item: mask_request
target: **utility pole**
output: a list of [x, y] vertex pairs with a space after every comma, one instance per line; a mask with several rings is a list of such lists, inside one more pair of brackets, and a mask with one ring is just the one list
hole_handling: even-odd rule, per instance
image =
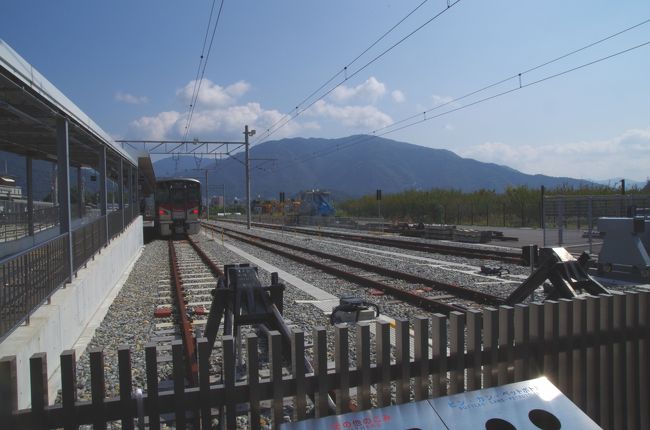
[[248, 125], [245, 125], [244, 136], [245, 134], [245, 160], [246, 182], [246, 189], [247, 211], [247, 229], [250, 230], [251, 228], [251, 215], [250, 184], [250, 166], [249, 149], [250, 151], [249, 137], [255, 135], [255, 130], [249, 130]]

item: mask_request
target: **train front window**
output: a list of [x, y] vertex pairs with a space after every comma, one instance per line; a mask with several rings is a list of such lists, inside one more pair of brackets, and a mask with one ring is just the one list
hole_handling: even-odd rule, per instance
[[155, 196], [156, 201], [160, 203], [167, 203], [169, 200], [169, 191], [168, 187], [163, 184], [158, 184], [157, 187], [156, 191]]
[[158, 183], [156, 194], [156, 198], [159, 203], [178, 205], [192, 204], [200, 201], [200, 190], [197, 184], [185, 182]]
[[200, 195], [200, 191], [197, 185], [192, 185], [187, 189], [188, 195], [188, 200], [191, 202], [195, 202], [200, 201], [201, 196]]

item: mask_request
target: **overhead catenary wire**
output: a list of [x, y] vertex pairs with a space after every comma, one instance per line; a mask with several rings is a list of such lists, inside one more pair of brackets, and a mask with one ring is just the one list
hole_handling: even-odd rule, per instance
[[199, 80], [200, 73], [204, 58], [205, 50], [210, 29], [212, 25], [212, 18], [216, 1], [217, 0], [213, 0], [209, 15], [208, 24], [205, 32], [204, 39], [201, 51], [200, 60], [198, 65], [193, 87], [192, 94], [190, 98], [190, 103], [188, 107], [188, 116], [186, 121], [185, 130], [188, 131], [189, 112], [191, 111], [196, 93]]
[[[599, 63], [644, 47], [650, 45], [650, 41], [633, 46], [576, 66], [551, 74], [530, 82], [521, 84], [509, 89], [485, 97], [467, 104], [427, 117], [408, 123], [396, 128], [391, 128], [414, 119], [422, 115], [422, 112], [394, 123], [381, 129], [373, 131], [372, 134], [361, 135], [355, 140], [344, 145], [339, 145], [335, 148], [313, 154], [298, 160], [293, 161], [277, 167], [278, 168], [285, 168], [293, 164], [302, 163], [339, 151], [375, 138], [380, 137], [403, 130], [428, 121], [492, 100], [523, 89], [540, 84], [544, 82]], [[424, 112], [428, 113], [436, 109], [467, 97], [471, 94], [476, 94], [482, 90], [478, 90], [461, 97], [460, 97]], [[499, 83], [503, 83], [514, 78], [519, 77], [519, 73], [496, 83], [483, 88], [485, 89], [493, 87]], [[526, 70], [526, 72], [538, 69], [542, 66], [537, 66]], [[381, 133], [377, 133], [381, 130], [387, 130]], [[552, 61], [544, 64], [546, 65], [551, 64]], [[566, 55], [558, 58], [565, 58]], [[646, 20], [642, 24], [650, 21]]]
[[[423, 112], [422, 111], [381, 128], [372, 131], [370, 134], [377, 136], [377, 133], [383, 130], [389, 129], [414, 119], [432, 112], [432, 111], [440, 109], [445, 106], [457, 103], [459, 101], [498, 86], [516, 78], [520, 78], [526, 74], [544, 67], [566, 58], [632, 30], [650, 22], [650, 18], [645, 20], [624, 29], [566, 53], [520, 72], [507, 77], [468, 93], [462, 96], [454, 98]], [[355, 143], [343, 145], [344, 148]], [[388, 133], [379, 134], [380, 137]], [[433, 119], [439, 116], [435, 116], [428, 119]], [[334, 151], [327, 151], [326, 154], [333, 152]], [[313, 159], [312, 155], [307, 159]]]
[[[220, 20], [225, 0], [221, 0], [219, 8], [212, 31], [212, 33], [201, 71], [200, 77], [197, 85], [195, 80], [196, 90], [193, 94], [193, 98], [191, 101], [190, 108], [184, 134], [183, 141], [187, 141], [187, 137], [190, 131], [194, 112], [198, 102], [198, 98], [209, 59], [215, 36]], [[211, 15], [212, 17], [212, 10]]]
[[382, 136], [401, 130], [408, 127], [428, 121], [464, 109], [508, 94], [538, 84], [567, 74], [601, 62], [649, 45], [650, 45], [650, 41], [648, 41], [597, 59], [554, 74], [549, 75], [531, 82], [520, 85], [516, 87], [481, 99], [436, 115], [431, 117], [424, 118], [415, 122], [398, 128], [387, 131], [379, 135]]
[[[272, 126], [259, 136], [253, 145], [260, 144], [321, 100], [330, 94], [339, 87], [350, 79], [354, 77], [397, 47], [407, 40], [422, 29], [437, 19], [462, 0], [448, 2], [446, 8], [440, 11], [416, 28], [391, 45], [383, 51], [371, 59], [362, 66], [349, 74], [349, 66], [357, 61], [378, 43], [422, 6], [427, 1], [425, 0], [386, 32], [370, 46], [367, 48], [352, 61], [320, 87], [306, 98], [292, 110], [293, 114], [286, 114]], [[344, 79], [312, 101], [304, 108], [299, 106], [310, 99], [338, 77], [341, 73], [345, 74]]]
[[523, 71], [492, 83], [473, 91], [459, 97], [454, 98], [425, 111], [420, 112], [381, 128], [374, 130], [373, 133], [389, 128], [427, 114], [448, 105], [454, 104], [461, 100], [465, 99], [477, 94], [498, 86], [516, 78], [520, 79], [524, 75], [552, 64], [602, 43], [627, 32], [649, 23], [650, 19], [646, 20], [631, 26], [593, 42], [571, 51], [527, 69]]
[[[407, 14], [366, 48], [351, 61], [349, 62], [341, 69], [307, 96], [303, 100], [296, 104], [296, 107], [291, 111], [298, 111], [301, 105], [305, 103], [318, 93], [340, 75], [347, 72], [347, 69], [359, 60], [363, 56], [393, 31], [407, 19], [423, 6], [429, 0], [424, 0]], [[265, 133], [271, 130], [290, 115], [289, 113], [285, 114], [268, 128]], [[257, 139], [256, 143], [264, 139], [264, 133]]]

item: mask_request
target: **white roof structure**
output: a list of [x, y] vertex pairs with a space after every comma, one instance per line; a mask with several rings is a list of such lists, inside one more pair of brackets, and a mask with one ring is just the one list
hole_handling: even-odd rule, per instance
[[[20, 83], [30, 90], [34, 96], [41, 98], [43, 102], [49, 105], [94, 136], [97, 140], [106, 145], [136, 166], [138, 161], [118, 144], [87, 115], [39, 72], [4, 41], [0, 38], [0, 74], [16, 83]], [[6, 76], [7, 72], [12, 76]]]

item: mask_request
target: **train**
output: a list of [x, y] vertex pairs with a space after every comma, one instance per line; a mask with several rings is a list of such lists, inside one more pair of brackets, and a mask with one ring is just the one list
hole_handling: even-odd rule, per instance
[[173, 234], [195, 234], [199, 232], [199, 217], [202, 211], [201, 198], [201, 185], [199, 180], [191, 178], [185, 178], [174, 177], [170, 178], [163, 178], [156, 181], [155, 198], [155, 226], [158, 233], [162, 236], [170, 236]]

